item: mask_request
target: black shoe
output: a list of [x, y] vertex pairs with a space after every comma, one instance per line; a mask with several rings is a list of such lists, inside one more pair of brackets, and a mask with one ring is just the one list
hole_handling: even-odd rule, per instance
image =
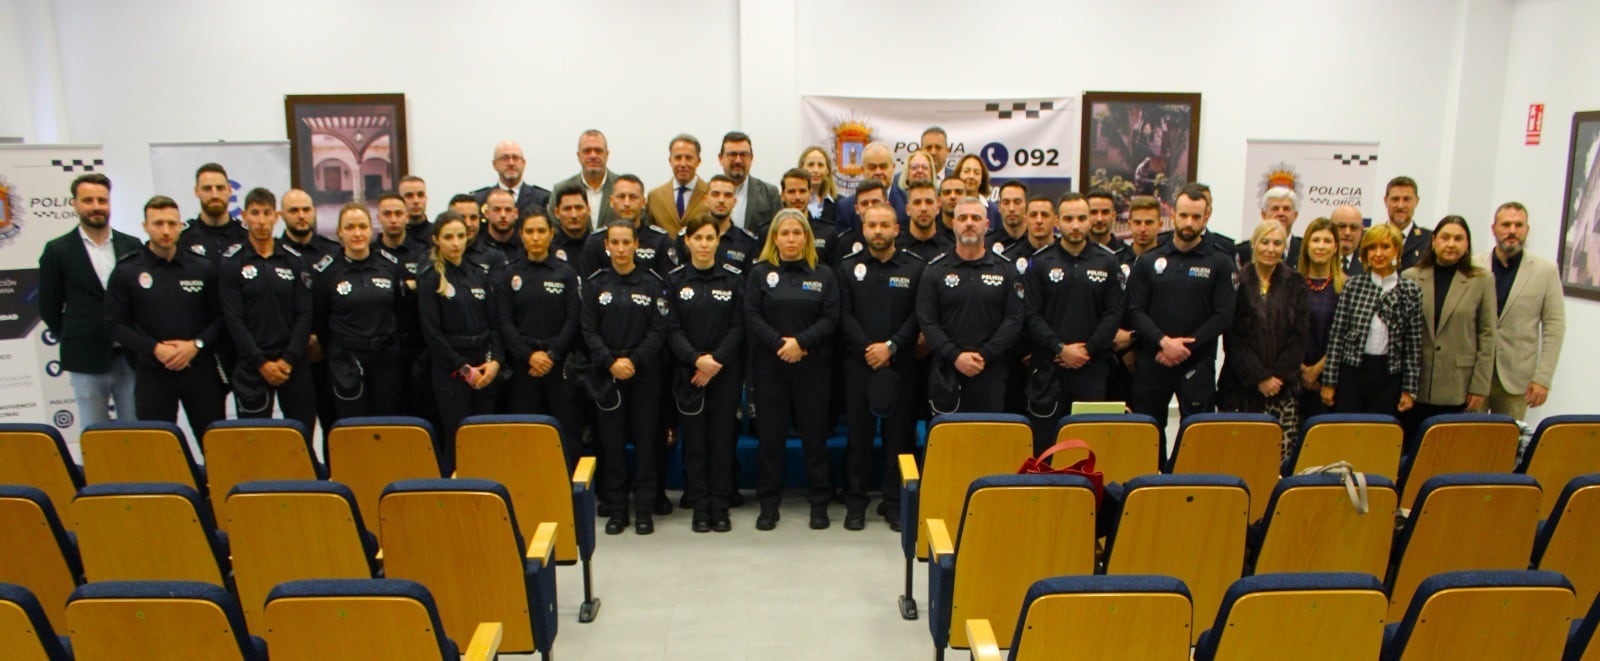
[[696, 512], [693, 517], [691, 529], [696, 533], [705, 533], [711, 531], [711, 523], [709, 515], [703, 512]]
[[673, 511], [673, 504], [663, 491], [657, 493], [654, 505], [653, 512], [656, 515], [663, 516], [670, 515]]
[[887, 515], [887, 503], [880, 500], [875, 511], [879, 515]]
[[843, 525], [846, 530], [856, 531], [863, 530], [865, 526], [865, 515], [864, 511], [851, 510], [846, 513]]
[[616, 535], [620, 534], [626, 529], [629, 524], [629, 518], [625, 515], [609, 517], [605, 527], [605, 533], [609, 535]]
[[809, 527], [814, 530], [819, 530], [826, 529], [831, 525], [826, 505], [820, 506], [813, 506], [810, 514]]
[[899, 512], [896, 510], [885, 511], [884, 517], [886, 520], [890, 529], [895, 532], [900, 532], [902, 527]]
[[691, 509], [692, 507], [687, 490], [682, 492], [677, 504], [679, 509]]
[[721, 533], [730, 532], [732, 528], [731, 521], [726, 513], [724, 512], [712, 516], [711, 529], [715, 532]]
[[775, 528], [779, 519], [779, 514], [776, 508], [769, 510], [764, 508], [762, 512], [758, 517], [756, 521], [756, 529], [763, 531], [769, 531]]
[[743, 506], [746, 504], [746, 500], [742, 493], [736, 489], [731, 492], [728, 501], [731, 508], [738, 508]]
[[653, 534], [654, 530], [653, 519], [647, 514], [641, 514], [638, 518], [635, 524], [635, 533], [639, 535], [648, 535]]
[[612, 514], [612, 509], [607, 503], [602, 502], [597, 504], [596, 511], [598, 517], [609, 518]]

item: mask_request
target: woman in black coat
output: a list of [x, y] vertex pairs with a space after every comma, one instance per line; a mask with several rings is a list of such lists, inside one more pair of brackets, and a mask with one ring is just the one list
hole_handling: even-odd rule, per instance
[[1226, 358], [1219, 384], [1219, 409], [1227, 411], [1265, 412], [1274, 415], [1284, 431], [1282, 450], [1286, 458], [1296, 437], [1298, 424], [1297, 399], [1301, 364], [1305, 351], [1308, 310], [1308, 289], [1304, 279], [1282, 263], [1288, 241], [1286, 229], [1277, 221], [1265, 221], [1258, 226], [1252, 236], [1252, 264], [1239, 272], [1239, 288], [1234, 323], [1224, 336]]

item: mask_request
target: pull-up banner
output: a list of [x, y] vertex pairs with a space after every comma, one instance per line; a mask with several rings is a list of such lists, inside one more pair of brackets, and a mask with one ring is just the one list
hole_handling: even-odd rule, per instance
[[1378, 187], [1379, 144], [1375, 142], [1346, 142], [1269, 140], [1249, 139], [1247, 149], [1242, 231], [1239, 236], [1248, 237], [1261, 219], [1259, 204], [1266, 191], [1274, 187], [1290, 188], [1297, 194], [1299, 214], [1295, 230], [1297, 235], [1315, 218], [1328, 216], [1337, 207], [1347, 205], [1361, 209], [1363, 218], [1370, 218], [1383, 211], [1382, 200], [1384, 192]]
[[945, 129], [951, 151], [943, 169], [953, 169], [965, 155], [978, 154], [990, 175], [992, 197], [997, 198], [999, 185], [1013, 178], [1028, 184], [1030, 194], [1055, 196], [1072, 189], [1072, 177], [1077, 164], [1079, 128], [1076, 97], [1012, 99], [937, 100], [806, 96], [802, 98], [802, 139], [807, 146], [819, 146], [831, 155], [839, 195], [850, 195], [863, 176], [860, 153], [871, 142], [883, 142], [894, 150], [897, 185], [907, 156], [919, 149], [922, 132], [933, 125]]

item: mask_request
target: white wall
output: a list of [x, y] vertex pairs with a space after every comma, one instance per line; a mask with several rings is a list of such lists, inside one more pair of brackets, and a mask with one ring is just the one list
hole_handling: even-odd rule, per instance
[[[1531, 230], [1527, 247], [1532, 253], [1556, 259], [1573, 112], [1600, 110], [1600, 52], [1593, 48], [1593, 28], [1600, 24], [1600, 4], [1587, 0], [1519, 0], [1511, 16], [1501, 123], [1490, 137], [1499, 146], [1492, 192], [1494, 203], [1517, 199], [1529, 207]], [[1595, 413], [1596, 364], [1600, 364], [1600, 349], [1589, 342], [1588, 332], [1600, 326], [1600, 303], [1570, 297], [1566, 299], [1567, 335], [1549, 403], [1535, 418], [1558, 413]], [[1543, 144], [1525, 147], [1523, 121], [1530, 103], [1546, 103]], [[1487, 236], [1488, 217], [1494, 206], [1488, 206], [1473, 216], [1474, 228]]]

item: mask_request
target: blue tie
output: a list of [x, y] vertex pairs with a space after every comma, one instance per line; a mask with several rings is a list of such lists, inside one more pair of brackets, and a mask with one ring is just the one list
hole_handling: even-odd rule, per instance
[[681, 185], [677, 188], [676, 205], [677, 213], [680, 218], [684, 217], [685, 209], [685, 197], [688, 189], [687, 186]]

